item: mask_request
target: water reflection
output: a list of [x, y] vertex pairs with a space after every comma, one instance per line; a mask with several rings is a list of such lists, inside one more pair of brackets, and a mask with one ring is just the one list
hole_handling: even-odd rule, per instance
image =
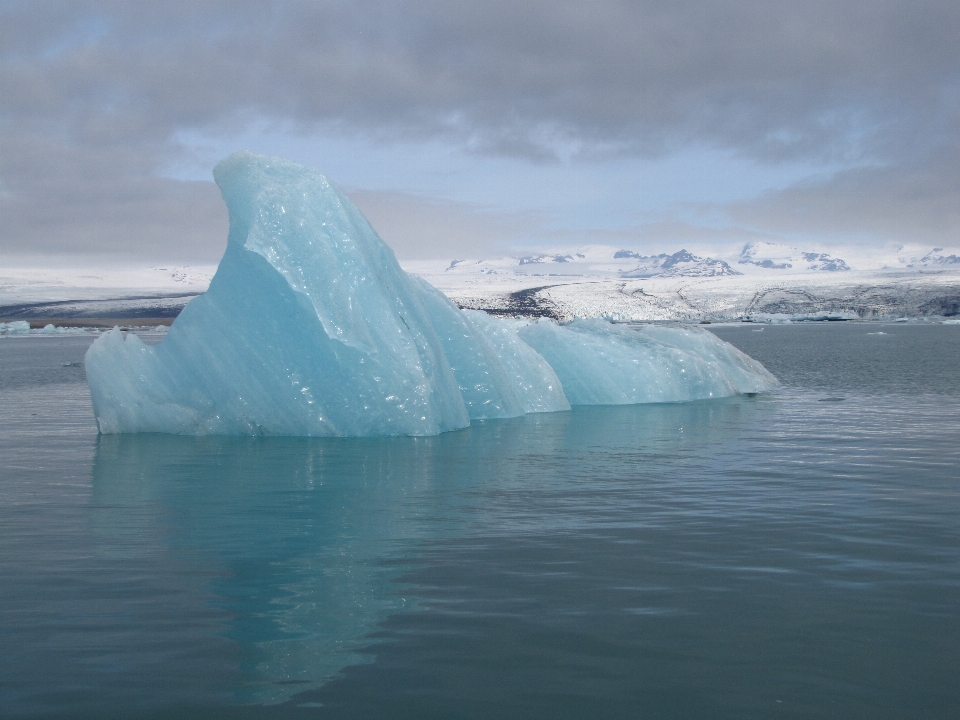
[[[390, 561], [403, 555], [401, 541], [430, 534], [431, 524], [424, 521], [425, 508], [412, 505], [410, 499], [428, 496], [451, 476], [449, 467], [440, 466], [436, 440], [321, 441], [304, 439], [186, 438], [159, 435], [101, 436], [93, 468], [96, 530], [132, 553], [142, 552], [144, 535], [190, 562], [205, 578], [211, 602], [226, 612], [223, 634], [235, 643], [242, 677], [235, 699], [242, 702], [276, 702], [294, 689], [319, 682], [343, 666], [363, 660], [356, 652], [384, 615], [400, 610], [406, 602], [389, 583], [395, 573]], [[468, 481], [469, 472], [455, 475]]]
[[[201, 664], [214, 662], [224, 671], [190, 692], [211, 701], [273, 703], [320, 684], [343, 667], [369, 659], [363, 651], [381, 620], [414, 604], [393, 580], [427, 540], [485, 532], [536, 532], [580, 522], [589, 514], [562, 509], [566, 486], [613, 472], [629, 478], [629, 469], [728, 437], [757, 401], [743, 398], [727, 401], [639, 407], [593, 408], [475, 424], [466, 430], [430, 438], [331, 439], [281, 438], [198, 438], [157, 435], [101, 436], [95, 451], [91, 521], [101, 552], [136, 572], [150, 566], [151, 587], [178, 587], [165, 601], [151, 598], [135, 626], [149, 626], [152, 616], [168, 617], [180, 608], [192, 618], [207, 616], [207, 624], [193, 628], [194, 635], [214, 635], [222, 641]], [[137, 660], [145, 666], [158, 663], [156, 651]]]

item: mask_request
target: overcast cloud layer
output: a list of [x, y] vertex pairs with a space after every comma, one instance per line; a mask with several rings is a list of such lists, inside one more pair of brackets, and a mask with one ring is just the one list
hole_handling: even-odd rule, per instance
[[[180, 140], [187, 132], [220, 138], [225, 146], [257, 124], [274, 123], [305, 146], [315, 137], [359, 140], [375, 151], [401, 142], [449, 145], [464, 173], [473, 158], [500, 156], [547, 166], [557, 179], [581, 165], [662, 159], [692, 147], [715, 148], [766, 166], [801, 162], [833, 169], [791, 187], [711, 208], [728, 226], [709, 233], [809, 237], [825, 245], [841, 241], [958, 243], [960, 235], [960, 6], [955, 0], [780, 2], [770, 0], [595, 2], [492, 0], [477, 3], [352, 0], [345, 2], [30, 2], [0, 2], [0, 250], [7, 263], [30, 257], [76, 261], [106, 257], [188, 262], [217, 260], [225, 242], [225, 213], [213, 184], [164, 178], [163, 170], [192, 156]], [[497, 203], [479, 205], [410, 193], [410, 186], [349, 189], [401, 256], [450, 256], [530, 237], [569, 239], [577, 233], [531, 206], [528, 213], [498, 212]], [[640, 217], [624, 234], [641, 244], [648, 230]], [[663, 233], [661, 217], [649, 232]]]

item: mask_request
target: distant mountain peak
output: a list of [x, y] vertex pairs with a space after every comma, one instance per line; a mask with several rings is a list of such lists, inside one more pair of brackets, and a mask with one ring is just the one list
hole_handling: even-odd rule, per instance
[[901, 261], [907, 268], [914, 268], [955, 266], [960, 265], [960, 255], [957, 254], [960, 250], [953, 248], [946, 250], [952, 254], [946, 255], [943, 247], [933, 247], [930, 251], [920, 257], [901, 257]]
[[[540, 254], [542, 255], [528, 256], [520, 258], [519, 259], [518, 265], [537, 264], [553, 262], [560, 263], [572, 262], [574, 260], [573, 256], [569, 254], [565, 255], [556, 254], [552, 255], [548, 254]], [[582, 258], [583, 256], [579, 254], [577, 255]]]
[[791, 269], [797, 266], [807, 270], [816, 271], [848, 271], [851, 267], [842, 259], [833, 257], [826, 253], [803, 251], [795, 247], [761, 241], [754, 241], [745, 245], [738, 260], [738, 264], [752, 265], [766, 269], [781, 270]]
[[711, 258], [696, 256], [684, 248], [670, 255], [664, 253], [654, 256], [644, 256], [630, 251], [622, 250], [614, 254], [614, 259], [635, 259], [639, 261], [636, 268], [619, 273], [622, 278], [673, 277], [687, 276], [692, 277], [708, 277], [726, 275], [738, 275], [743, 274], [733, 269], [727, 262]]

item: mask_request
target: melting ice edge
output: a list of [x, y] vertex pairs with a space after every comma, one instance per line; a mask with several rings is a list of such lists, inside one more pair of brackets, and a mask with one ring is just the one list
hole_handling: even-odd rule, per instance
[[756, 361], [701, 328], [652, 326], [630, 327], [595, 319], [561, 325], [547, 319], [532, 323], [495, 318], [479, 311], [461, 310], [427, 282], [406, 274], [361, 212], [319, 172], [276, 158], [237, 152], [216, 166], [214, 176], [229, 211], [230, 226], [227, 249], [207, 292], [188, 303], [161, 344], [152, 347], [115, 329], [99, 337], [86, 354], [85, 364], [97, 425], [101, 433], [158, 432], [180, 434], [345, 436], [430, 435], [466, 427], [472, 419], [515, 417], [527, 413], [567, 410], [572, 405], [684, 401], [766, 391], [778, 381]]

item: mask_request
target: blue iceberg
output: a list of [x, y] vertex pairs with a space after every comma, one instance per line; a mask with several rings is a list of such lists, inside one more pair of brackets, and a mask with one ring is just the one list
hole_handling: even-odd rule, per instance
[[777, 381], [757, 363], [707, 332], [680, 328], [626, 328], [598, 320], [562, 325], [543, 321], [528, 325], [459, 309], [431, 285], [407, 275], [360, 211], [318, 172], [283, 160], [238, 152], [216, 166], [214, 176], [230, 213], [228, 247], [207, 292], [187, 305], [161, 344], [152, 347], [115, 329], [101, 336], [90, 348], [84, 361], [100, 433], [155, 432], [182, 434], [340, 436], [429, 435], [465, 427], [473, 420], [570, 409], [570, 404], [603, 404], [684, 400], [766, 390]]
[[569, 402], [574, 405], [607, 405], [686, 401], [767, 391], [779, 383], [760, 363], [703, 329], [692, 327], [635, 326], [617, 325], [596, 318], [561, 325], [543, 319], [519, 330], [520, 337], [547, 360], [559, 377]]

